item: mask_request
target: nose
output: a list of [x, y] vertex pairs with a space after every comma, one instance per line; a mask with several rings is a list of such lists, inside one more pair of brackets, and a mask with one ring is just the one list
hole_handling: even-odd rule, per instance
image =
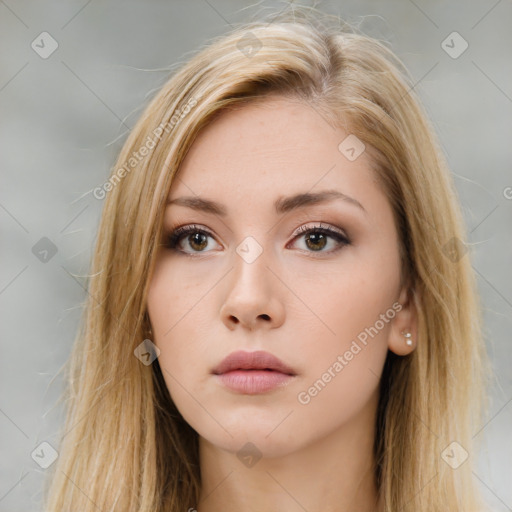
[[283, 291], [283, 285], [267, 265], [267, 261], [262, 254], [250, 264], [237, 254], [235, 254], [234, 270], [230, 273], [228, 293], [220, 311], [222, 321], [230, 330], [234, 330], [238, 325], [249, 330], [262, 329], [271, 329], [276, 328], [283, 324], [285, 316], [285, 309], [281, 298]]

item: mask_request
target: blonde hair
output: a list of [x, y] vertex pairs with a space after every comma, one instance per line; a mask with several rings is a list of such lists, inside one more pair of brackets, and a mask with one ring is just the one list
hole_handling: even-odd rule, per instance
[[[393, 207], [403, 265], [403, 283], [407, 283], [418, 312], [417, 348], [409, 356], [399, 357], [389, 351], [382, 376], [375, 443], [375, 474], [385, 512], [421, 512], [482, 510], [482, 504], [473, 484], [471, 471], [476, 452], [472, 444], [472, 429], [480, 425], [486, 397], [485, 378], [488, 369], [476, 285], [468, 255], [464, 255], [466, 235], [457, 195], [439, 145], [413, 90], [414, 86], [402, 64], [384, 44], [341, 25], [339, 20], [311, 9], [294, 7], [291, 12], [244, 24], [215, 39], [179, 68], [147, 106], [123, 147], [108, 183], [95, 194], [106, 196], [90, 273], [86, 306], [67, 372], [69, 383], [65, 397], [69, 405], [58, 459], [53, 466], [45, 496], [47, 512], [66, 510], [183, 511], [198, 505], [200, 483], [197, 434], [184, 420], [170, 398], [157, 361], [147, 367], [134, 356], [134, 350], [146, 337], [150, 327], [145, 297], [161, 239], [163, 209], [175, 174], [200, 130], [229, 106], [263, 99], [271, 93], [307, 101], [334, 126], [340, 126], [363, 141], [371, 157], [375, 174]], [[469, 459], [456, 469], [446, 463], [441, 453], [454, 441], [469, 453]]]

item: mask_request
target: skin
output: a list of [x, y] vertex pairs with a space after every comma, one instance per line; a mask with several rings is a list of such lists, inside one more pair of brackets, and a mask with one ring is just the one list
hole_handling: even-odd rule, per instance
[[[380, 507], [372, 469], [372, 451], [379, 382], [388, 349], [403, 356], [415, 349], [416, 314], [400, 284], [398, 237], [389, 201], [374, 180], [367, 151], [351, 162], [337, 148], [349, 132], [331, 127], [308, 103], [276, 96], [223, 113], [202, 131], [185, 158], [168, 197], [205, 196], [226, 206], [226, 218], [175, 204], [166, 207], [164, 225], [167, 234], [177, 226], [194, 224], [212, 233], [204, 239], [185, 235], [174, 251], [162, 245], [150, 284], [148, 308], [155, 343], [160, 350], [159, 360], [170, 395], [184, 418], [199, 433], [200, 463], [203, 486], [199, 503], [189, 505], [201, 512], [234, 510], [255, 511], [375, 511]], [[297, 375], [285, 386], [257, 395], [239, 394], [221, 385], [210, 371], [229, 354], [237, 350], [268, 350], [294, 369]], [[297, 396], [315, 384], [360, 334], [398, 301], [403, 307], [363, 347], [307, 404], [300, 403]], [[337, 199], [277, 215], [272, 204], [278, 198], [300, 192], [315, 192], [333, 188], [359, 201], [364, 210], [347, 201]], [[340, 245], [332, 238], [311, 240], [297, 228], [318, 227], [320, 222], [348, 234], [350, 245]], [[235, 251], [248, 235], [254, 238], [264, 251], [250, 264]], [[241, 462], [236, 453], [249, 441], [259, 459], [252, 467]], [[402, 331], [412, 332], [413, 346], [406, 345]]]

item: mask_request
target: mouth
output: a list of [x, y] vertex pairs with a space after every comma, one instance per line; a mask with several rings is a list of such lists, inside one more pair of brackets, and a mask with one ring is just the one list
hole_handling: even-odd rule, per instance
[[232, 353], [221, 362], [217, 367], [212, 370], [212, 373], [221, 384], [236, 393], [254, 395], [268, 392], [289, 384], [297, 375], [293, 369], [275, 356], [267, 352], [261, 351], [252, 352], [238, 351]]
[[217, 367], [213, 369], [212, 373], [216, 375], [220, 375], [235, 371], [252, 372], [266, 372], [279, 373], [290, 376], [295, 376], [296, 372], [282, 361], [275, 356], [265, 351], [248, 352], [242, 351], [237, 351], [232, 353], [221, 362]]
[[275, 369], [267, 368], [253, 367], [255, 368], [235, 368], [225, 371], [219, 373], [217, 372], [213, 372], [214, 375], [223, 375], [234, 372], [253, 373], [257, 372], [262, 373], [278, 373], [291, 376], [295, 376], [295, 374], [281, 371]]
[[294, 375], [286, 374], [279, 371], [266, 369], [235, 369], [215, 376], [223, 386], [239, 394], [253, 395], [266, 393], [282, 387], [290, 383], [295, 377]]

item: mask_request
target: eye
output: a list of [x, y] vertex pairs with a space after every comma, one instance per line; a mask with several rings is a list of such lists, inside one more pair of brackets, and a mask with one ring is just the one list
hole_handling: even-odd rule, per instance
[[[325, 225], [312, 226], [304, 226], [300, 228], [294, 233], [295, 237], [293, 241], [304, 237], [306, 252], [313, 252], [332, 253], [351, 243], [347, 236], [340, 230]], [[167, 240], [166, 247], [171, 250], [178, 251], [187, 254], [210, 252], [206, 250], [210, 245], [209, 238], [213, 239], [213, 235], [207, 230], [196, 225], [188, 225], [176, 229], [167, 236]], [[334, 247], [330, 250], [324, 250], [329, 244], [329, 239]], [[192, 250], [188, 251], [183, 249], [183, 244], [188, 244]]]
[[[203, 252], [210, 252], [205, 250], [209, 245], [208, 238], [212, 238], [212, 235], [207, 231], [195, 225], [188, 225], [176, 229], [168, 235], [166, 247], [172, 250], [177, 250], [187, 254]], [[193, 250], [189, 252], [181, 248], [182, 242], [187, 243]]]
[[[294, 240], [304, 238], [307, 253], [308, 252], [315, 252], [330, 253], [338, 251], [343, 247], [351, 243], [347, 236], [340, 230], [327, 226], [322, 226], [321, 224], [316, 226], [303, 226], [296, 231]], [[329, 239], [331, 239], [331, 245], [335, 247], [330, 250], [325, 250], [323, 249], [329, 245]]]

